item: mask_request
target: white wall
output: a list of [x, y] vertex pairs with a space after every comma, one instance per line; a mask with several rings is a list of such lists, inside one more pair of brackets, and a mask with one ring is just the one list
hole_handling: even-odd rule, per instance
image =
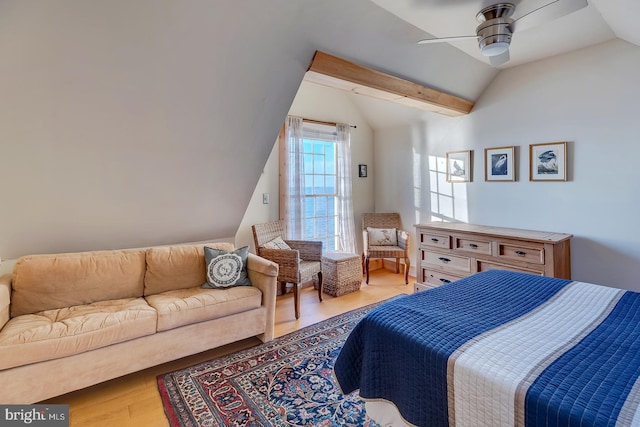
[[[639, 106], [640, 47], [617, 40], [568, 54], [502, 71], [478, 100], [472, 113], [462, 118], [444, 118], [428, 115], [419, 123], [404, 127], [375, 131], [376, 181], [376, 210], [396, 210], [402, 212], [405, 225], [428, 220], [435, 208], [430, 189], [439, 188], [442, 199], [454, 198], [455, 210], [445, 203], [443, 214], [453, 220], [489, 225], [570, 233], [574, 235], [572, 242], [572, 274], [574, 279], [640, 291], [640, 227], [637, 222], [640, 209], [640, 182]], [[568, 182], [529, 182], [528, 144], [568, 141]], [[428, 172], [429, 158], [444, 157], [446, 152], [467, 149], [474, 151], [473, 183], [451, 185], [435, 178], [437, 174]], [[512, 145], [517, 147], [517, 182], [484, 182], [484, 148]]]
[[[289, 114], [315, 120], [340, 123], [346, 123], [357, 126], [351, 129], [351, 158], [353, 178], [353, 196], [355, 223], [356, 230], [360, 230], [361, 224], [360, 220], [362, 213], [374, 211], [374, 182], [375, 170], [373, 158], [373, 131], [356, 106], [351, 102], [351, 98], [343, 91], [303, 81], [292, 104]], [[236, 237], [236, 245], [248, 245], [253, 246], [253, 238], [250, 228], [252, 224], [279, 219], [278, 201], [279, 197], [278, 179], [279, 169], [277, 143], [276, 143], [263, 172]], [[358, 164], [368, 164], [368, 178], [362, 178], [358, 177]], [[262, 204], [262, 194], [266, 192], [270, 194], [271, 203], [267, 205]], [[356, 238], [358, 242], [358, 251], [362, 248], [362, 234], [356, 231]]]
[[[276, 140], [261, 175], [235, 237], [235, 243], [236, 247], [249, 246], [251, 251], [255, 254], [255, 248], [251, 226], [255, 224], [273, 221], [279, 219], [279, 177], [278, 144]], [[269, 204], [263, 204], [263, 194], [269, 194]]]

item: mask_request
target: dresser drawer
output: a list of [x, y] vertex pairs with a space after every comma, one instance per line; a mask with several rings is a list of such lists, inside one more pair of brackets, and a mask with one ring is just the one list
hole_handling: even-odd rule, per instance
[[432, 289], [434, 287], [424, 283], [420, 283], [416, 282], [415, 284], [414, 282], [414, 293], [420, 292], [420, 291]]
[[429, 247], [445, 249], [451, 249], [450, 243], [451, 239], [450, 235], [433, 233], [428, 231], [420, 232], [420, 243], [422, 247], [429, 248]]
[[454, 237], [454, 249], [456, 250], [482, 254], [489, 255], [492, 253], [490, 240], [482, 240], [473, 238], [461, 237]]
[[502, 270], [518, 272], [533, 274], [543, 276], [545, 271], [539, 271], [531, 269], [527, 269], [516, 267], [509, 265], [499, 264], [483, 261], [478, 261], [478, 272], [482, 272], [492, 270]]
[[471, 268], [470, 258], [460, 256], [428, 251], [424, 251], [424, 262], [429, 265], [442, 269], [453, 272], [457, 271], [470, 274]]
[[434, 286], [438, 286], [452, 282], [458, 280], [463, 277], [450, 274], [446, 272], [443, 272], [431, 270], [427, 270], [424, 274], [424, 282], [430, 285]]
[[545, 264], [544, 250], [543, 246], [535, 247], [522, 246], [515, 244], [498, 242], [498, 257], [510, 260], [541, 264]]

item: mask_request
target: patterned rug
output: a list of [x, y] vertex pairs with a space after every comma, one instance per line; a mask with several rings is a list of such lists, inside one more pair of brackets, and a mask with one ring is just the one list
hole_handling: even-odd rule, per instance
[[157, 381], [166, 414], [172, 427], [192, 427], [201, 426], [224, 427], [235, 426], [371, 426], [379, 426], [366, 416], [363, 402], [356, 393], [345, 395], [341, 393], [333, 376], [334, 362], [348, 335], [363, 315], [379, 304], [375, 304], [348, 312], [281, 337], [267, 343], [185, 369], [158, 376]]

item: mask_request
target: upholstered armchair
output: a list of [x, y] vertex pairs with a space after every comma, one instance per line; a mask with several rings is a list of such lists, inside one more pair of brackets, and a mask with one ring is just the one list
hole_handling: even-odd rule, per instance
[[277, 280], [280, 284], [282, 294], [286, 293], [286, 283], [292, 283], [294, 296], [295, 314], [297, 320], [300, 315], [300, 297], [299, 293], [302, 283], [317, 275], [318, 283], [318, 297], [322, 302], [322, 274], [321, 270], [322, 242], [316, 241], [286, 240], [286, 223], [282, 220], [252, 225], [253, 236], [257, 255], [274, 262], [278, 264], [279, 268]]
[[362, 216], [364, 259], [364, 266], [366, 274], [366, 283], [369, 284], [369, 263], [370, 259], [381, 258], [396, 258], [396, 267], [395, 272], [399, 274], [400, 259], [404, 259], [404, 274], [405, 284], [408, 284], [408, 277], [410, 262], [408, 253], [409, 241], [409, 233], [403, 230], [399, 213], [364, 213]]

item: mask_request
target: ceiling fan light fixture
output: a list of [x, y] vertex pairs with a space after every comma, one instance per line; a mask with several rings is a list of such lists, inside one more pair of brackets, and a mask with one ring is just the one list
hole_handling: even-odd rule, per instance
[[476, 29], [480, 51], [483, 56], [490, 57], [501, 55], [509, 49], [512, 37], [512, 32], [510, 27], [514, 21], [509, 18], [496, 18], [479, 25]]
[[508, 42], [497, 42], [483, 46], [482, 45], [480, 49], [483, 56], [490, 57], [497, 56], [502, 54], [508, 50], [510, 45]]

